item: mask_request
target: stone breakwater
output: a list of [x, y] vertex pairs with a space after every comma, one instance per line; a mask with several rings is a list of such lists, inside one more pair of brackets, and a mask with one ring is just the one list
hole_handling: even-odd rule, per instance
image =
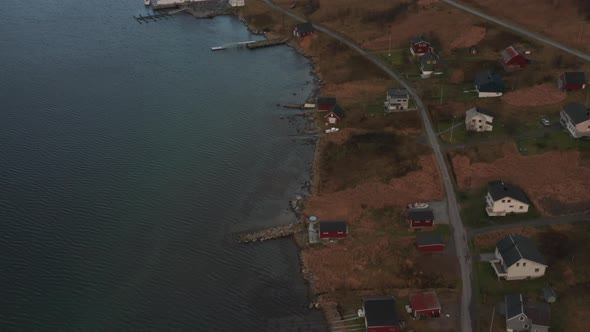
[[296, 233], [304, 230], [303, 223], [299, 222], [297, 223], [275, 227], [263, 230], [257, 232], [240, 235], [237, 241], [243, 243], [256, 242], [260, 242], [268, 240], [282, 238], [290, 236]]

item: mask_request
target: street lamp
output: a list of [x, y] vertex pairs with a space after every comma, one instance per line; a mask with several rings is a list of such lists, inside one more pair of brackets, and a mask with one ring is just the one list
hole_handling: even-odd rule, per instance
[[451, 130], [450, 139], [449, 143], [452, 143], [453, 134], [454, 126], [454, 122], [456, 117], [457, 116], [453, 115], [452, 124]]

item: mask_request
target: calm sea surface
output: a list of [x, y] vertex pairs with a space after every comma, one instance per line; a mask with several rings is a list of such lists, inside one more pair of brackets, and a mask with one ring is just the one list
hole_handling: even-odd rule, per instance
[[297, 251], [289, 239], [254, 245], [236, 245], [234, 233], [293, 221], [287, 200], [302, 192], [301, 185], [307, 181], [314, 146], [299, 136], [304, 120], [291, 116], [294, 112], [277, 107], [277, 103], [302, 102], [312, 89], [309, 62], [286, 46], [250, 51], [242, 48], [211, 53], [210, 46], [255, 39], [240, 22], [230, 16], [201, 21], [182, 15], [156, 23], [138, 24], [131, 16], [146, 12], [141, 0], [105, 0], [98, 2], [71, 0], [3, 1], [0, 16], [0, 331], [261, 331], [320, 330], [321, 318], [317, 311], [308, 312], [307, 288], [299, 274]]

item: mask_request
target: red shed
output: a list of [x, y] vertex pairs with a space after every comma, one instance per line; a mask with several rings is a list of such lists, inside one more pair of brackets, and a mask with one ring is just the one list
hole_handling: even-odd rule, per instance
[[416, 244], [419, 251], [424, 252], [440, 252], [444, 251], [446, 246], [440, 234], [432, 232], [426, 233], [418, 233], [416, 236]]
[[293, 30], [293, 34], [294, 36], [299, 38], [307, 36], [313, 34], [315, 31], [315, 29], [311, 22], [304, 22], [298, 24], [294, 26]]
[[431, 227], [434, 225], [434, 215], [432, 209], [428, 208], [416, 208], [412, 207], [408, 209], [408, 214], [407, 221], [410, 228], [414, 228]]
[[558, 82], [558, 88], [563, 91], [570, 91], [575, 90], [584, 89], [586, 84], [585, 73], [583, 72], [564, 72], [559, 75]]
[[434, 52], [434, 48], [433, 48], [429, 39], [423, 36], [419, 36], [412, 38], [410, 41], [410, 50], [412, 55], [417, 56], [421, 56], [428, 53]]
[[319, 97], [316, 102], [318, 111], [329, 111], [335, 104], [336, 106], [336, 98], [328, 97]]
[[506, 71], [507, 70], [514, 69], [519, 67], [522, 68], [526, 67], [530, 62], [530, 60], [524, 56], [521, 52], [517, 51], [513, 46], [509, 46], [508, 48], [504, 49], [501, 53], [501, 59], [500, 61]]
[[348, 236], [348, 227], [345, 221], [320, 221], [319, 224], [319, 229], [320, 239], [344, 238]]
[[415, 294], [410, 295], [410, 306], [412, 311], [412, 315], [419, 320], [420, 318], [439, 317], [441, 313], [441, 307], [436, 293], [434, 291], [430, 292], [427, 292]]
[[344, 110], [337, 104], [335, 104], [324, 117], [327, 124], [336, 124], [340, 122], [344, 116]]
[[392, 296], [377, 296], [373, 297], [363, 297], [363, 310], [366, 328], [366, 332], [397, 332], [401, 331], [400, 322], [397, 315], [396, 304], [396, 299]]

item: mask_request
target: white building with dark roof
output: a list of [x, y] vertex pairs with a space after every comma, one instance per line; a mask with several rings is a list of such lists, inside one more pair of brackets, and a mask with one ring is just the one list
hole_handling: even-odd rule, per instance
[[520, 332], [524, 331], [533, 332], [548, 332], [550, 327], [550, 306], [546, 303], [529, 301], [520, 294], [515, 295], [509, 295], [505, 296], [506, 319], [506, 328], [507, 332]]
[[511, 184], [501, 181], [494, 181], [489, 183], [488, 188], [488, 192], [485, 197], [486, 203], [486, 213], [490, 216], [504, 216], [510, 213], [527, 213], [530, 205], [530, 201], [525, 193], [519, 188]]
[[563, 126], [573, 138], [590, 137], [590, 110], [586, 108], [583, 104], [577, 103], [570, 103], [563, 106], [563, 109], [560, 113], [560, 122]]
[[512, 280], [518, 280], [530, 278], [537, 278], [542, 277], [545, 273], [547, 266], [545, 259], [538, 250], [532, 240], [521, 235], [515, 234], [510, 234], [497, 242], [495, 252], [495, 259], [491, 260], [490, 262], [499, 279]]

